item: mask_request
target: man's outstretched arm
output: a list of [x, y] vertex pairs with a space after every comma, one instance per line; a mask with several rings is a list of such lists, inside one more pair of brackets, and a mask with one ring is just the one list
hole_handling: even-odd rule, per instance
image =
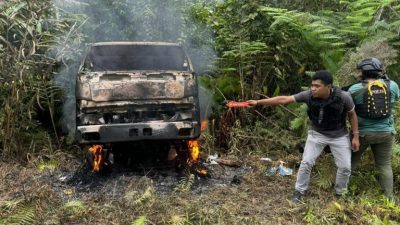
[[280, 105], [284, 105], [295, 102], [295, 100], [293, 96], [278, 96], [270, 98], [269, 98], [257, 100], [250, 100], [246, 101], [248, 102], [250, 106], [263, 105], [269, 106]]

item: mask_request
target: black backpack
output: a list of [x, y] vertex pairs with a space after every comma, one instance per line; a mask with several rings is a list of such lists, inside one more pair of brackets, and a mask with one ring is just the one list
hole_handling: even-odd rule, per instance
[[358, 116], [365, 118], [374, 119], [383, 119], [389, 117], [391, 113], [392, 106], [391, 101], [390, 80], [377, 80], [367, 83], [363, 83], [364, 87], [358, 91], [352, 94], [353, 97], [359, 94], [363, 93], [363, 99], [361, 104], [357, 104], [355, 109]]

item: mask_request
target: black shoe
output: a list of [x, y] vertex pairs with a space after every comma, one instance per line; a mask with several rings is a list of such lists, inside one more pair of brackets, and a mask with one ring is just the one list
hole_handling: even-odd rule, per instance
[[292, 202], [296, 203], [300, 203], [302, 202], [303, 194], [296, 190], [293, 192], [292, 201]]
[[336, 193], [336, 195], [335, 195], [338, 200], [341, 200], [347, 202], [349, 201], [349, 194], [346, 192], [345, 192], [341, 194]]

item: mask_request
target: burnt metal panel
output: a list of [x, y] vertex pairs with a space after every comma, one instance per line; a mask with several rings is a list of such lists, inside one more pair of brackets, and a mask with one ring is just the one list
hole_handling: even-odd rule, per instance
[[114, 83], [106, 82], [91, 84], [90, 87], [90, 91], [92, 94], [92, 101], [106, 101], [125, 100], [148, 99], [177, 99], [185, 97], [184, 88], [184, 83], [175, 81], [171, 82], [149, 81], [139, 81], [135, 82], [128, 82]]
[[[89, 126], [79, 126], [77, 130], [77, 140], [81, 143], [93, 143], [91, 142], [99, 143], [120, 142], [144, 140], [177, 140], [182, 139], [182, 140], [198, 138], [200, 134], [200, 125], [196, 122], [188, 122], [156, 122], [142, 123], [120, 124], [91, 125]], [[183, 135], [179, 135], [179, 129], [190, 129], [189, 134], [184, 133]], [[151, 129], [151, 135], [147, 132]], [[95, 140], [91, 138], [95, 136]]]
[[200, 133], [199, 101], [198, 97], [197, 79], [193, 72], [190, 60], [180, 46], [174, 43], [156, 42], [104, 42], [94, 44], [83, 63], [77, 77], [76, 93], [77, 107], [77, 141], [81, 143], [105, 143], [127, 141], [150, 140], [167, 140], [190, 139], [199, 137]]

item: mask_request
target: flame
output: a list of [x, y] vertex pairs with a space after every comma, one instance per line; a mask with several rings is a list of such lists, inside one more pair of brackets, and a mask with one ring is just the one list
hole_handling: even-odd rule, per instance
[[103, 146], [101, 145], [93, 145], [90, 149], [89, 147], [89, 152], [94, 156], [93, 165], [92, 163], [92, 168], [93, 172], [98, 172], [101, 170], [104, 163]]
[[199, 145], [197, 140], [189, 140], [188, 142], [187, 140], [188, 149], [189, 153], [188, 164], [194, 171], [201, 176], [207, 176], [208, 174], [208, 170], [204, 168], [204, 166], [199, 162], [199, 158], [200, 152]]
[[208, 122], [208, 120], [202, 120], [201, 123], [201, 132], [204, 132], [206, 130]]
[[188, 144], [188, 149], [190, 154], [189, 157], [190, 162], [192, 162], [193, 163], [198, 161], [199, 157], [199, 153], [200, 153], [199, 149], [198, 142], [197, 140], [189, 140], [187, 144]]
[[199, 168], [197, 169], [196, 170], [198, 174], [199, 172], [199, 175], [203, 176], [207, 176], [208, 174], [208, 170]]

